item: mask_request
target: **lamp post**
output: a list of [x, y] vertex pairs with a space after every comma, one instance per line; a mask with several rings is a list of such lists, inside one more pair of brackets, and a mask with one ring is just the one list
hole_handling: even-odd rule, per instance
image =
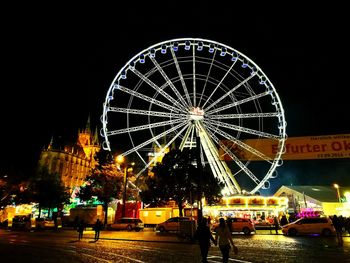
[[126, 209], [126, 194], [127, 178], [127, 167], [125, 164], [124, 171], [124, 175], [123, 185], [124, 187], [123, 192], [122, 203], [123, 201], [122, 217], [125, 217]]
[[339, 185], [335, 183], [334, 185], [333, 183], [334, 188], [336, 188], [337, 192], [338, 202], [340, 203], [341, 202], [339, 189]]
[[129, 164], [125, 164], [125, 160], [124, 156], [120, 155], [117, 156], [117, 161], [123, 169], [124, 174], [123, 181], [123, 191], [122, 200], [123, 204], [122, 211], [122, 217], [125, 217], [126, 211], [126, 197], [127, 179], [127, 174], [130, 170], [130, 173], [133, 169], [132, 167], [134, 164], [134, 162]]

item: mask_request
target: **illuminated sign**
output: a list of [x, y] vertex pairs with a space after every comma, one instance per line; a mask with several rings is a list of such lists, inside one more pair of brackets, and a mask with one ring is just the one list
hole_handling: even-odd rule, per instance
[[[341, 134], [339, 135], [316, 136], [300, 137], [289, 137], [285, 143], [285, 152], [282, 157], [283, 160], [294, 160], [317, 159], [346, 158], [350, 158], [350, 134]], [[274, 158], [276, 153], [278, 150], [278, 141], [271, 139], [249, 139], [243, 141], [243, 142], [261, 153], [270, 159]], [[221, 141], [241, 160], [262, 160], [259, 156], [242, 147], [237, 145], [233, 142], [228, 140]], [[232, 160], [220, 147], [219, 152], [221, 158], [226, 161], [230, 161]]]

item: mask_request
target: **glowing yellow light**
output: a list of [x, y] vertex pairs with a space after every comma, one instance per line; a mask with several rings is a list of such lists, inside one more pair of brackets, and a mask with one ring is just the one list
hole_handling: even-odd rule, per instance
[[206, 205], [206, 203], [205, 198], [202, 198], [201, 203], [202, 201], [202, 205]]
[[96, 211], [97, 216], [101, 216], [103, 212], [103, 208], [102, 205], [98, 205]]
[[123, 155], [118, 155], [116, 158], [117, 163], [119, 163], [119, 164], [124, 162], [125, 158]]

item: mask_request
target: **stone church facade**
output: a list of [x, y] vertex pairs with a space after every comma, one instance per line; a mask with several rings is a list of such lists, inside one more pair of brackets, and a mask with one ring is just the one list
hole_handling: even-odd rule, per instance
[[63, 184], [70, 189], [70, 193], [77, 187], [81, 186], [85, 181], [86, 176], [90, 174], [91, 169], [95, 167], [96, 163], [93, 157], [101, 148], [98, 138], [97, 127], [94, 133], [91, 131], [90, 124], [90, 119], [89, 117], [85, 129], [79, 131], [76, 142], [74, 143], [65, 141], [60, 137], [52, 138], [49, 145], [42, 150], [39, 160], [39, 166], [46, 166], [50, 173], [58, 173], [61, 177]]

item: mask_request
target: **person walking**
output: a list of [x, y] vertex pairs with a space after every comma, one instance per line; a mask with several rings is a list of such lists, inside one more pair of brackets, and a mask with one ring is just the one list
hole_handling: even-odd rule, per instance
[[332, 219], [332, 222], [336, 231], [336, 235], [339, 248], [340, 247], [344, 246], [343, 245], [342, 233], [342, 229], [343, 227], [341, 222], [337, 216], [338, 215], [334, 215]]
[[274, 216], [274, 226], [276, 234], [278, 234], [279, 226], [279, 222], [277, 216]]
[[85, 224], [84, 220], [82, 219], [78, 224], [77, 230], [78, 232], [78, 240], [80, 241], [83, 237], [83, 233], [86, 227]]
[[220, 218], [219, 221], [219, 225], [216, 230], [215, 240], [215, 244], [218, 244], [221, 252], [222, 254], [223, 263], [228, 263], [230, 247], [230, 243], [231, 244], [234, 250], [235, 255], [236, 254], [238, 253], [238, 249], [237, 248], [234, 244], [231, 233], [226, 223], [225, 222], [224, 218]]
[[286, 216], [287, 215], [282, 215], [280, 222], [280, 225], [283, 226], [287, 224], [288, 224], [288, 220]]
[[195, 233], [194, 236], [195, 239], [198, 240], [199, 245], [201, 253], [202, 261], [204, 263], [208, 263], [207, 258], [210, 246], [211, 246], [210, 241], [211, 240], [216, 245], [215, 240], [211, 233], [210, 229], [208, 225], [208, 219], [203, 217], [201, 222], [199, 223]]
[[100, 231], [101, 231], [103, 226], [101, 221], [99, 220], [101, 219], [97, 219], [97, 220], [94, 226], [95, 236], [95, 241], [98, 241], [100, 235]]

